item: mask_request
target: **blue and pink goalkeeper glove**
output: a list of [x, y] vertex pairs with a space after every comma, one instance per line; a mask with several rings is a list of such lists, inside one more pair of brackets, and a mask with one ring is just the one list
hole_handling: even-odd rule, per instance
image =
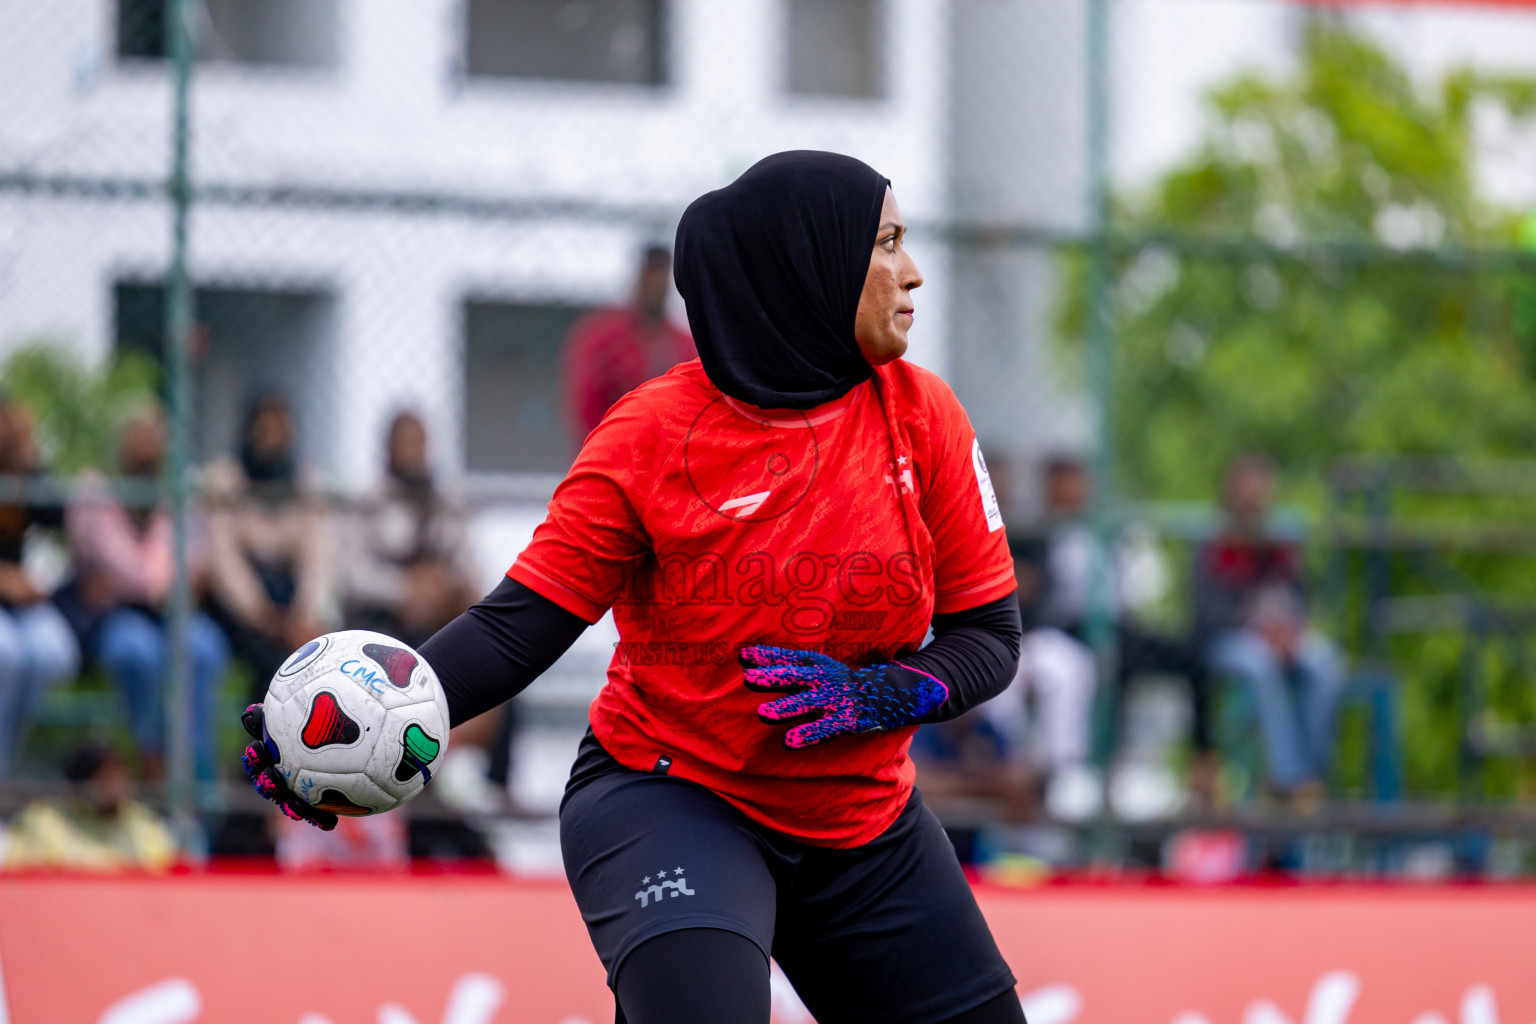
[[817, 719], [790, 728], [783, 739], [786, 746], [797, 750], [840, 736], [914, 725], [940, 707], [949, 696], [946, 685], [936, 677], [893, 661], [855, 668], [818, 652], [767, 646], [753, 646], [740, 650], [739, 659], [746, 668], [744, 684], [753, 691], [788, 694], [759, 705], [758, 714], [764, 722], [783, 722], [817, 714]]
[[287, 784], [276, 767], [275, 747], [266, 731], [262, 703], [256, 703], [249, 706], [241, 715], [242, 725], [255, 741], [248, 745], [241, 758], [242, 766], [260, 795], [277, 804], [284, 814], [291, 819], [307, 822], [323, 830], [335, 829], [338, 815], [315, 807], [300, 799]]

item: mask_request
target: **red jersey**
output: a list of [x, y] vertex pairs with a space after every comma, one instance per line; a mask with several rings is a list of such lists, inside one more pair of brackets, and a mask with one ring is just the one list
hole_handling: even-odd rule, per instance
[[594, 734], [613, 757], [631, 769], [649, 771], [669, 760], [668, 774], [705, 785], [757, 822], [806, 842], [846, 848], [873, 840], [893, 822], [910, 796], [915, 772], [907, 755], [913, 728], [843, 737], [804, 751], [783, 747], [784, 726], [763, 724], [755, 712], [765, 696], [745, 689], [736, 651], [751, 643], [817, 649], [854, 664], [881, 661], [919, 648], [934, 614], [966, 610], [1007, 596], [1016, 586], [1001, 519], [969, 419], [951, 390], [937, 376], [898, 359], [841, 398], [807, 411], [757, 409], [721, 394], [695, 359], [638, 388], [616, 404], [591, 435], [550, 504], [548, 516], [507, 574], [556, 603], [594, 623], [611, 606], [620, 637], [605, 686], [590, 710]]
[[574, 325], [565, 343], [564, 359], [567, 409], [576, 438], [584, 438], [618, 399], [645, 381], [660, 376], [678, 364], [697, 357], [691, 335], [668, 319], [650, 329], [634, 309], [622, 308], [589, 312]]

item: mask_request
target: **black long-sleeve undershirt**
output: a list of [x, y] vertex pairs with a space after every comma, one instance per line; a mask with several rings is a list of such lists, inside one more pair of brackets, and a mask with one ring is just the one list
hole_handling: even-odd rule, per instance
[[516, 696], [563, 655], [589, 625], [586, 621], [520, 583], [505, 577], [490, 594], [420, 645], [420, 653], [432, 667], [445, 689], [452, 726], [469, 720]]
[[[434, 670], [444, 687], [453, 726], [468, 720], [517, 695], [567, 651], [589, 623], [522, 584], [507, 577], [481, 601], [421, 645], [420, 652]], [[1012, 594], [970, 610], [933, 617], [934, 640], [920, 651], [902, 658], [902, 663], [934, 675], [947, 685], [950, 697], [929, 719], [939, 721], [950, 719], [1000, 693], [1010, 683], [1017, 665], [1022, 629], [1017, 602]]]
[[1003, 692], [1011, 682], [1017, 669], [1023, 630], [1019, 604], [1013, 592], [995, 601], [964, 611], [933, 616], [934, 639], [919, 652], [899, 658], [902, 664], [927, 672], [945, 682], [950, 696], [926, 721], [944, 721], [954, 718]]

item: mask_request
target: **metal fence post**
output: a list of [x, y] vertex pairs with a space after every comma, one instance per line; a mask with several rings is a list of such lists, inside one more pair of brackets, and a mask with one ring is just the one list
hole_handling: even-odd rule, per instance
[[1109, 38], [1111, 13], [1110, 0], [1089, 0], [1087, 30], [1087, 70], [1088, 80], [1087, 163], [1090, 193], [1090, 241], [1088, 270], [1086, 376], [1094, 425], [1090, 460], [1093, 478], [1092, 519], [1095, 553], [1086, 622], [1087, 639], [1096, 656], [1101, 697], [1095, 732], [1096, 757], [1106, 768], [1113, 751], [1114, 734], [1112, 684], [1117, 656], [1112, 589], [1114, 572], [1113, 471], [1113, 363], [1111, 255], [1109, 233], [1111, 229], [1109, 132], [1110, 128]]
[[168, 51], [172, 78], [172, 151], [168, 190], [172, 212], [172, 251], [166, 286], [166, 323], [169, 412], [168, 489], [173, 511], [175, 573], [170, 606], [170, 677], [166, 695], [169, 732], [166, 799], [168, 811], [183, 854], [191, 852], [198, 840], [192, 802], [191, 684], [187, 640], [191, 603], [187, 542], [190, 472], [188, 446], [191, 409], [189, 351], [194, 319], [194, 296], [188, 269], [188, 224], [192, 201], [189, 161], [189, 110], [194, 28], [194, 0], [167, 0]]

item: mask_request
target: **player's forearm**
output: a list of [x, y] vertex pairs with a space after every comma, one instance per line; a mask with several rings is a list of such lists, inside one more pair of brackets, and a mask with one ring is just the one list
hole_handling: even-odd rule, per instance
[[488, 595], [421, 645], [419, 652], [433, 668], [443, 686], [449, 706], [451, 724], [455, 726], [501, 704], [523, 690], [567, 650], [589, 623], [512, 579], [505, 579]]
[[925, 720], [943, 721], [953, 718], [999, 694], [1009, 685], [1018, 666], [1022, 627], [1016, 595], [1010, 594], [994, 602], [961, 612], [935, 616], [933, 625], [935, 636], [933, 641], [919, 652], [899, 659], [902, 664], [933, 675], [945, 684], [949, 692], [948, 699]]

